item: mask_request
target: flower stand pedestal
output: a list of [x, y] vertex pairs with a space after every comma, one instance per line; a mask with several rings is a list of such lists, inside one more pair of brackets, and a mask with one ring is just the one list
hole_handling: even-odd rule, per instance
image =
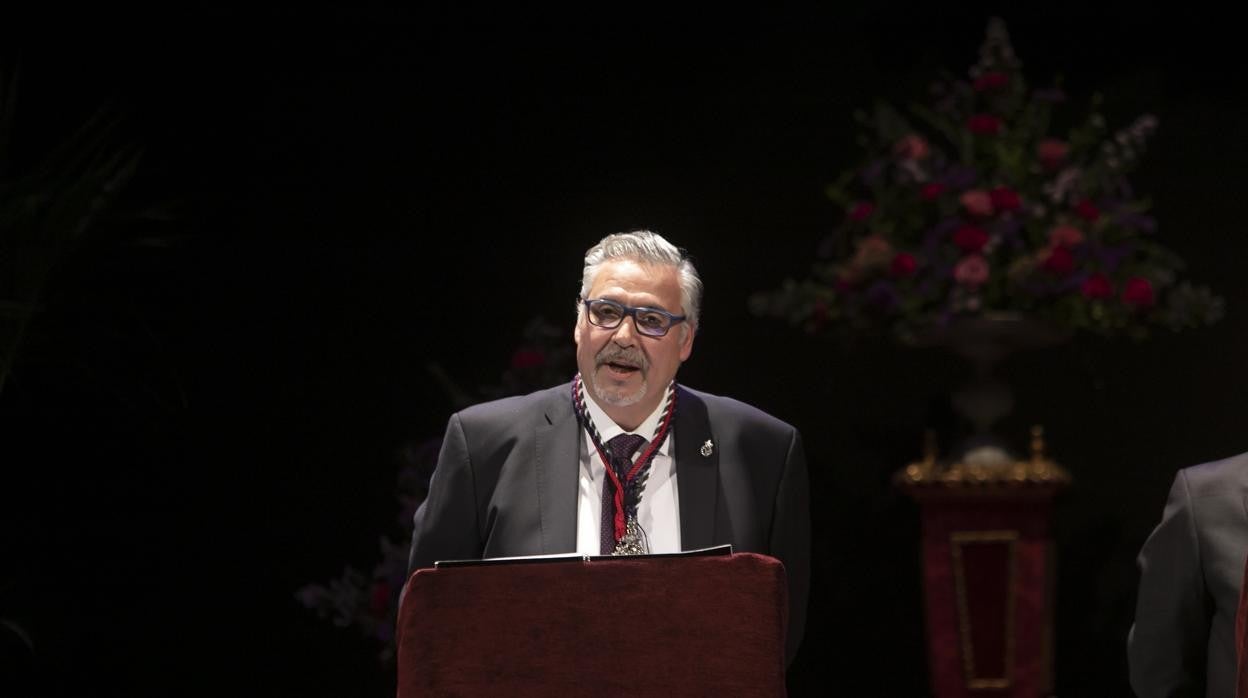
[[931, 439], [924, 459], [895, 474], [895, 483], [919, 503], [922, 527], [923, 584], [932, 693], [939, 698], [974, 696], [1049, 696], [1052, 690], [1055, 553], [1050, 527], [1052, 499], [1070, 479], [1062, 468], [1045, 457], [1042, 433], [1039, 427], [1033, 428], [1031, 458], [1024, 460], [977, 459], [974, 451], [953, 464], [938, 464]]

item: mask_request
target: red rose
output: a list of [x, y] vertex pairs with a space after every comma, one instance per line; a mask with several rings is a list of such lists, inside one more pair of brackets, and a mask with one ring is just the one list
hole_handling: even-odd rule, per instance
[[965, 254], [971, 254], [978, 253], [986, 244], [988, 240], [987, 234], [981, 229], [977, 227], [966, 225], [958, 229], [954, 234], [952, 239], [955, 245]]
[[1083, 283], [1080, 290], [1082, 295], [1089, 300], [1093, 300], [1107, 298], [1113, 296], [1113, 288], [1111, 283], [1105, 275], [1101, 273], [1095, 273], [1086, 279]]
[[912, 254], [903, 252], [897, 254], [893, 259], [890, 268], [890, 272], [894, 277], [901, 278], [908, 277], [914, 274], [917, 268], [917, 262]]
[[1128, 305], [1141, 309], [1153, 306], [1155, 302], [1155, 294], [1152, 285], [1148, 280], [1141, 277], [1133, 277], [1127, 280], [1122, 293], [1122, 301]]
[[1002, 120], [993, 115], [980, 113], [972, 116], [968, 119], [967, 126], [969, 130], [973, 133], [981, 135], [995, 135], [999, 133], [1002, 127]]
[[922, 199], [929, 201], [935, 200], [937, 198], [943, 193], [946, 187], [942, 184], [938, 182], [931, 182], [923, 186], [920, 191], [920, 195]]
[[1001, 72], [988, 72], [978, 77], [973, 84], [973, 89], [978, 92], [1001, 89], [1009, 84], [1009, 76]]
[[369, 608], [371, 614], [376, 617], [381, 617], [386, 614], [390, 606], [391, 600], [391, 589], [389, 584], [383, 580], [379, 580], [372, 589], [370, 597]]
[[1043, 167], [1048, 170], [1053, 170], [1059, 167], [1065, 160], [1069, 151], [1069, 145], [1065, 142], [1059, 139], [1051, 138], [1046, 138], [1038, 143], [1036, 149], [1036, 155]]
[[989, 192], [992, 204], [995, 209], [999, 211], [1012, 211], [1021, 208], [1021, 201], [1018, 193], [1004, 186], [994, 188]]
[[1077, 215], [1089, 222], [1095, 222], [1101, 215], [1099, 209], [1089, 200], [1086, 199], [1079, 202], [1074, 209]]
[[511, 359], [511, 366], [513, 369], [524, 370], [539, 367], [545, 363], [545, 357], [543, 353], [539, 351], [531, 349], [518, 349], [513, 355]]
[[1051, 245], [1060, 246], [1072, 248], [1081, 244], [1085, 241], [1084, 233], [1076, 227], [1063, 225], [1052, 229], [1049, 233], [1049, 241]]
[[876, 207], [870, 202], [857, 202], [851, 209], [849, 213], [849, 218], [854, 221], [862, 221], [871, 215]]
[[1052, 248], [1042, 264], [1042, 267], [1049, 272], [1059, 276], [1064, 276], [1073, 271], [1074, 265], [1074, 258], [1069, 248], [1061, 245], [1057, 245]]

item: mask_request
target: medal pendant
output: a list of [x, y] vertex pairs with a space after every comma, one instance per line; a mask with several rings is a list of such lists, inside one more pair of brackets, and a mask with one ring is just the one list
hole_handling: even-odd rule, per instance
[[644, 537], [644, 533], [639, 524], [635, 518], [630, 518], [627, 522], [624, 536], [620, 538], [612, 554], [616, 556], [638, 555], [647, 553]]

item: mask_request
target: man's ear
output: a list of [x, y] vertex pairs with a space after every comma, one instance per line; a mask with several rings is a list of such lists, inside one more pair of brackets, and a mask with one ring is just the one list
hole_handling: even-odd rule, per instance
[[682, 363], [687, 360], [691, 354], [696, 328], [687, 324], [682, 327], [683, 336], [681, 341], [680, 358]]

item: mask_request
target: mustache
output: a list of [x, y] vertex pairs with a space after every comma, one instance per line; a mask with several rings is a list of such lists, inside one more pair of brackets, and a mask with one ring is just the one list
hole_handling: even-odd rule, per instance
[[637, 348], [621, 347], [609, 342], [596, 356], [596, 363], [600, 366], [607, 363], [614, 362], [636, 366], [644, 371], [649, 369], [649, 362], [645, 355]]

